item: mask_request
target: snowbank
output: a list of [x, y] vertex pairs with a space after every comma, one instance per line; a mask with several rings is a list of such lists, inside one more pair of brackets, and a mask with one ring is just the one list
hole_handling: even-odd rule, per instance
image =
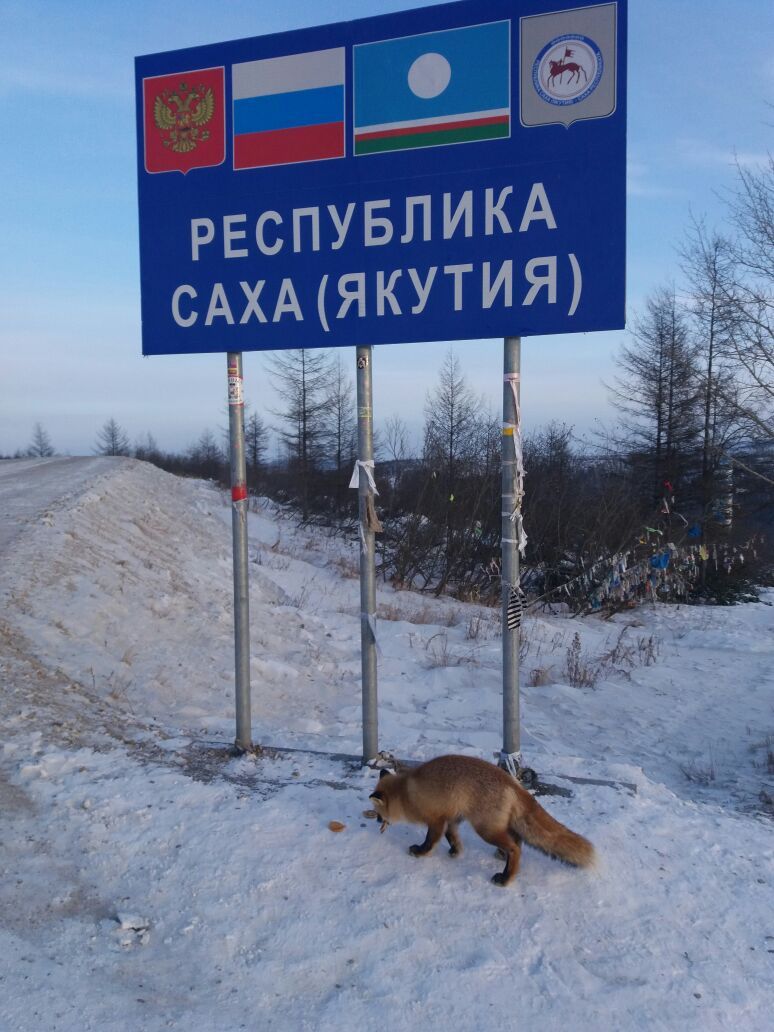
[[[13, 476], [22, 488], [35, 476], [34, 494], [8, 487], [9, 467], [0, 464], [0, 505], [14, 527], [0, 566], [0, 703], [4, 729], [0, 773], [4, 832], [0, 841], [0, 1029], [242, 1029], [533, 1029], [761, 1029], [770, 1027], [774, 954], [772, 834], [764, 795], [774, 795], [770, 765], [774, 676], [774, 608], [645, 609], [611, 622], [545, 616], [527, 621], [522, 704], [524, 757], [548, 779], [571, 775], [633, 783], [637, 790], [573, 783], [573, 798], [548, 797], [545, 808], [594, 842], [602, 859], [597, 872], [577, 872], [526, 849], [516, 884], [502, 891], [488, 882], [499, 862], [473, 832], [463, 828], [464, 855], [452, 861], [443, 849], [420, 861], [406, 852], [422, 833], [399, 824], [383, 835], [362, 815], [375, 775], [334, 759], [297, 751], [229, 761], [221, 747], [233, 738], [230, 511], [218, 490], [129, 460], [89, 460], [91, 467], [17, 466]], [[360, 749], [358, 544], [303, 531], [268, 505], [250, 519], [254, 734], [262, 743], [357, 753]], [[380, 737], [383, 747], [417, 759], [452, 750], [489, 757], [501, 744], [497, 614], [380, 588]], [[593, 685], [568, 684], [567, 652], [577, 631]], [[347, 825], [339, 835], [327, 829], [332, 819]]]

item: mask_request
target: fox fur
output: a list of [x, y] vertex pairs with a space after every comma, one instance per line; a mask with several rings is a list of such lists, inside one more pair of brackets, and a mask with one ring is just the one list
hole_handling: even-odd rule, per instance
[[451, 857], [459, 855], [462, 850], [458, 829], [462, 820], [468, 820], [481, 838], [502, 850], [506, 857], [505, 869], [491, 878], [496, 885], [506, 886], [513, 880], [519, 868], [522, 840], [552, 857], [578, 867], [588, 867], [594, 863], [595, 855], [592, 844], [551, 817], [541, 805], [505, 771], [481, 759], [457, 755], [446, 755], [431, 760], [414, 769], [397, 774], [381, 770], [378, 786], [370, 797], [384, 831], [389, 824], [400, 821], [428, 825], [424, 843], [409, 847], [409, 853], [416, 857], [429, 854], [444, 834], [449, 844]]

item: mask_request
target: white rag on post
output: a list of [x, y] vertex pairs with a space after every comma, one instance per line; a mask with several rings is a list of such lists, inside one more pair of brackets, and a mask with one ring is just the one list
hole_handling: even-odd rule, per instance
[[373, 460], [361, 460], [357, 459], [355, 464], [349, 487], [353, 489], [358, 489], [360, 485], [360, 470], [364, 472], [367, 478], [369, 487], [373, 494], [378, 495], [373, 473], [375, 468], [375, 464]]
[[524, 493], [524, 479], [525, 473], [523, 459], [523, 448], [521, 430], [521, 415], [518, 391], [519, 375], [514, 373], [504, 375], [504, 381], [510, 385], [514, 401], [515, 423], [505, 423], [505, 427], [512, 429], [515, 457], [515, 475], [514, 508], [507, 516], [514, 525], [519, 553], [524, 558], [527, 541], [527, 536], [523, 526], [521, 510]]

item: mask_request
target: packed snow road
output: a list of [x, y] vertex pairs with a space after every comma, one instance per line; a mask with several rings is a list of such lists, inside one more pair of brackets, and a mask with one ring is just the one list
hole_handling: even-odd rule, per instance
[[0, 562], [4, 562], [15, 541], [27, 525], [42, 518], [49, 507], [71, 497], [88, 484], [99, 474], [111, 468], [110, 460], [95, 458], [54, 458], [44, 459], [0, 460]]

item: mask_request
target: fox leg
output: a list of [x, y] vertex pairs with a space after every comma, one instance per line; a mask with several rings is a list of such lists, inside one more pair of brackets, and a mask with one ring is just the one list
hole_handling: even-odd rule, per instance
[[462, 852], [462, 846], [458, 831], [460, 820], [453, 820], [448, 823], [445, 836], [450, 846], [449, 852], [450, 856], [459, 856]]
[[421, 845], [413, 845], [409, 847], [409, 853], [416, 857], [426, 855], [430, 853], [444, 833], [446, 826], [446, 821], [442, 820], [429, 824], [425, 840]]
[[515, 877], [519, 869], [521, 853], [521, 838], [512, 832], [506, 831], [498, 831], [494, 832], [489, 829], [475, 828], [479, 835], [486, 841], [500, 849], [506, 855], [506, 864], [502, 872], [494, 875], [491, 880], [495, 884], [503, 887], [509, 884]]

